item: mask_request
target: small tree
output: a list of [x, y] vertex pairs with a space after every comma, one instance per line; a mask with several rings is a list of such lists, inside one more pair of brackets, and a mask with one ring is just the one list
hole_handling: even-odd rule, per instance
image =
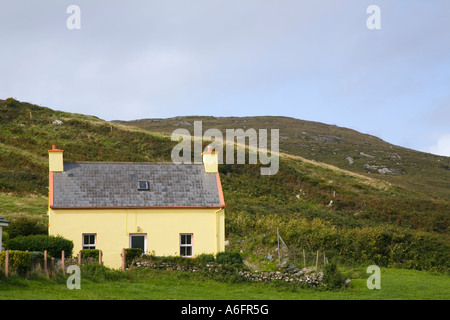
[[12, 239], [20, 236], [39, 235], [37, 234], [44, 235], [48, 235], [48, 229], [46, 225], [41, 221], [35, 218], [25, 217], [20, 217], [15, 219], [9, 224], [8, 229], [9, 238]]
[[326, 264], [324, 267], [323, 276], [323, 282], [328, 290], [337, 290], [343, 288], [345, 285], [346, 279], [344, 275], [339, 271], [335, 263], [331, 262], [333, 263]]

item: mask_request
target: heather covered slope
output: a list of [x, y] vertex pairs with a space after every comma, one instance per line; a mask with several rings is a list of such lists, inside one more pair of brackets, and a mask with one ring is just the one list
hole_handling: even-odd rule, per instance
[[138, 129], [123, 128], [119, 125], [112, 124], [94, 117], [51, 110], [51, 109], [9, 99], [0, 101], [0, 191], [21, 193], [30, 192], [45, 194], [48, 182], [48, 151], [53, 144], [64, 150], [64, 159], [68, 161], [170, 161], [171, 141], [156, 134], [149, 134]]
[[[448, 158], [430, 155], [390, 145], [378, 138], [361, 134], [351, 130], [287, 118], [217, 118], [193, 117], [152, 120], [156, 127], [135, 127], [115, 122], [109, 122], [90, 116], [58, 111], [10, 99], [0, 101], [0, 216], [13, 219], [18, 216], [32, 215], [46, 221], [46, 200], [48, 179], [47, 150], [54, 144], [63, 149], [65, 160], [114, 161], [171, 161], [170, 154], [175, 143], [169, 139], [173, 128], [185, 127], [192, 130], [192, 120], [203, 120], [203, 131], [209, 127], [224, 130], [228, 128], [280, 128], [280, 149], [285, 154], [281, 156], [279, 172], [272, 176], [260, 176], [259, 165], [219, 165], [226, 206], [226, 235], [230, 242], [229, 249], [241, 249], [248, 259], [256, 263], [275, 248], [277, 227], [290, 248], [304, 248], [309, 251], [323, 250], [330, 259], [335, 258], [341, 263], [376, 263], [380, 265], [446, 271], [449, 266], [449, 244], [448, 225], [450, 206], [448, 184], [449, 179]], [[390, 169], [391, 174], [368, 168], [365, 164]], [[348, 162], [347, 157], [353, 158], [353, 165]]]
[[257, 130], [261, 128], [270, 129], [279, 129], [280, 135], [280, 152], [336, 166], [343, 169], [400, 185], [415, 191], [450, 200], [450, 157], [438, 156], [393, 145], [374, 136], [358, 132], [354, 130], [327, 124], [302, 120], [286, 117], [201, 117], [178, 117], [166, 119], [143, 119], [131, 121], [114, 121], [118, 123], [138, 127], [153, 132], [161, 132], [169, 134], [178, 127], [188, 129], [193, 135], [193, 121], [202, 121], [203, 130], [210, 128], [216, 128], [225, 133], [225, 129], [244, 129], [253, 128]]

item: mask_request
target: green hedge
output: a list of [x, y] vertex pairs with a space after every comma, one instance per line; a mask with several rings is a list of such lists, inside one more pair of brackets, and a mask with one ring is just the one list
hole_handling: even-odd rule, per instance
[[12, 239], [21, 236], [37, 235], [39, 234], [44, 235], [48, 235], [48, 228], [46, 224], [42, 220], [35, 217], [19, 217], [13, 220], [12, 220], [8, 227], [7, 232], [8, 230], [9, 238]]
[[243, 261], [242, 257], [239, 252], [223, 251], [225, 252], [221, 252], [217, 253], [216, 258], [217, 263], [225, 265], [242, 265]]
[[98, 260], [99, 256], [99, 252], [102, 250], [96, 249], [85, 249], [81, 250], [81, 257], [82, 259], [93, 258]]
[[7, 249], [14, 250], [27, 251], [42, 251], [47, 250], [48, 254], [56, 258], [61, 258], [61, 253], [64, 249], [66, 257], [72, 256], [73, 246], [73, 242], [64, 238], [60, 236], [33, 235], [32, 235], [30, 236], [19, 237], [12, 239], [10, 239], [7, 246]]
[[[31, 256], [29, 252], [14, 250], [9, 250], [9, 271], [16, 272], [21, 275], [25, 274], [31, 270]], [[0, 254], [0, 264], [3, 268], [5, 265], [6, 251], [2, 251]]]
[[208, 264], [212, 263], [219, 264], [226, 266], [236, 266], [238, 267], [243, 265], [243, 260], [241, 254], [238, 252], [230, 252], [226, 251], [217, 253], [216, 257], [212, 254], [201, 254], [193, 258], [180, 256], [163, 256], [147, 255], [143, 255], [142, 258], [147, 261], [152, 261], [156, 265], [163, 264], [176, 265], [182, 267], [196, 267], [201, 268]]
[[81, 272], [83, 279], [88, 279], [94, 282], [115, 281], [122, 280], [126, 280], [128, 276], [127, 274], [117, 269], [111, 269], [105, 266], [94, 263], [90, 263], [81, 266]]
[[[30, 254], [31, 262], [31, 267], [32, 269], [37, 268], [35, 267], [39, 265], [42, 269], [44, 266], [44, 252], [42, 251], [30, 251], [29, 254]], [[51, 261], [52, 257], [51, 255], [47, 253], [47, 265], [50, 266]]]
[[142, 249], [138, 248], [126, 248], [125, 251], [125, 263], [127, 268], [130, 265], [134, 259], [142, 255], [143, 252]]
[[315, 218], [311, 220], [296, 214], [288, 215], [251, 215], [241, 212], [228, 212], [227, 223], [228, 232], [245, 237], [249, 235], [257, 239], [256, 235], [264, 235], [260, 238], [261, 243], [270, 246], [277, 245], [276, 229], [279, 228], [279, 232], [285, 242], [292, 248], [302, 248], [309, 252], [324, 251], [328, 258], [333, 258], [340, 264], [375, 264], [381, 267], [406, 268], [431, 271], [446, 272], [450, 271], [450, 243], [448, 234], [437, 234], [392, 226], [369, 226], [348, 228], [344, 227], [337, 227], [326, 220]]
[[215, 262], [215, 258], [213, 254], [201, 254], [194, 258], [202, 264], [213, 263]]

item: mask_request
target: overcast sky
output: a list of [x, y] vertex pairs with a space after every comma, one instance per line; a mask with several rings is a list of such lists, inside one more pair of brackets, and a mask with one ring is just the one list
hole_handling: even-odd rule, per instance
[[[94, 115], [106, 120], [124, 120], [185, 115], [237, 116], [278, 115], [333, 124], [375, 135], [391, 143], [409, 148], [450, 156], [450, 0], [401, 0], [391, 1], [370, 0], [228, 0], [62, 1], [0, 0], [0, 99], [9, 97], [59, 110]], [[380, 8], [380, 29], [368, 29], [366, 22], [371, 15], [365, 11], [373, 4]], [[70, 4], [80, 7], [80, 29], [68, 29], [67, 19], [72, 22], [72, 13], [66, 12]]]

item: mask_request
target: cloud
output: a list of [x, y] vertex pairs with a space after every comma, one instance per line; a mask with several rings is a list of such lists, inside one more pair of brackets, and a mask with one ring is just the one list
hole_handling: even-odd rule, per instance
[[395, 144], [403, 144], [408, 139], [407, 147], [422, 149], [436, 142], [435, 132], [447, 132], [450, 106], [448, 94], [450, 67], [450, 44], [448, 40], [450, 0], [436, 0], [432, 2], [378, 0], [381, 11], [381, 30], [368, 30], [366, 25], [368, 1], [355, 0], [333, 1], [264, 0], [228, 1], [194, 0], [136, 1], [77, 0], [76, 4], [81, 8], [81, 30], [68, 30], [66, 26], [67, 8], [73, 2], [43, 0], [38, 2], [3, 1], [0, 12], [0, 43], [4, 44], [0, 54], [0, 98], [10, 97], [60, 110], [95, 115], [106, 120], [193, 115], [239, 116], [254, 115], [281, 115], [345, 126], [365, 132], [377, 132], [383, 139]]
[[439, 137], [435, 145], [432, 146], [425, 149], [424, 151], [427, 152], [438, 155], [446, 156], [450, 156], [450, 134], [444, 134]]

